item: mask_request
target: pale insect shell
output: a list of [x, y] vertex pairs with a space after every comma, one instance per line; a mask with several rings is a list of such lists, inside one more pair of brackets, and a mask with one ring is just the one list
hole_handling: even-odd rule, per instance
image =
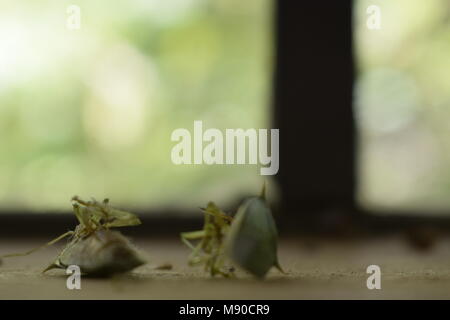
[[260, 197], [253, 197], [248, 199], [240, 206], [236, 215], [233, 220], [226, 240], [225, 249], [228, 256], [238, 265], [245, 270], [260, 278], [264, 277], [271, 267], [275, 266], [281, 270], [278, 263], [277, 252], [277, 229], [270, 209], [264, 199]]
[[127, 238], [117, 231], [103, 230], [99, 230], [86, 237], [76, 237], [71, 240], [57, 258], [53, 264], [46, 269], [47, 270], [54, 268], [66, 268], [70, 265], [75, 265], [79, 266], [82, 272], [86, 274], [102, 276], [108, 276], [113, 274], [127, 272], [145, 263], [138, 253], [132, 246]]

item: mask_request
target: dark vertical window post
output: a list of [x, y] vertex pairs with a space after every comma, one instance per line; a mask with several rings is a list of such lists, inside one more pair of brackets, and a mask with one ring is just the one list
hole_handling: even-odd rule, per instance
[[289, 216], [288, 221], [302, 221], [299, 225], [309, 228], [313, 225], [325, 225], [330, 221], [339, 220], [353, 212], [355, 187], [355, 130], [352, 106], [352, 94], [354, 75], [352, 33], [352, 0], [328, 1], [305, 1], [282, 0], [276, 2], [276, 41], [275, 86], [274, 109], [275, 127], [280, 128], [280, 169], [277, 177], [282, 193], [281, 206], [282, 214]]

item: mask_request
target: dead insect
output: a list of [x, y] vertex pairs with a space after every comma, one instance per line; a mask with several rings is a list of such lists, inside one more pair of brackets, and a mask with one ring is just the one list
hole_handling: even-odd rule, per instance
[[[209, 272], [211, 276], [220, 275], [227, 277], [233, 276], [233, 271], [224, 267], [225, 260], [224, 251], [224, 242], [223, 240], [230, 226], [232, 219], [233, 218], [220, 210], [213, 202], [209, 202], [206, 208], [202, 209], [204, 213], [204, 225], [203, 230], [181, 233], [181, 239], [192, 251], [187, 262], [192, 266], [199, 265], [204, 265], [205, 271]], [[199, 241], [196, 245], [192, 245], [192, 241]]]
[[72, 204], [75, 215], [79, 222], [74, 231], [70, 231], [44, 245], [24, 253], [6, 255], [3, 257], [22, 256], [27, 255], [42, 248], [55, 243], [66, 237], [70, 236], [70, 241], [57, 257], [43, 272], [47, 271], [54, 268], [66, 268], [70, 265], [78, 265], [83, 273], [92, 275], [103, 276], [107, 276], [116, 273], [125, 272], [145, 263], [127, 239], [117, 231], [111, 231], [109, 228], [139, 225], [141, 223], [138, 217], [131, 213], [110, 207], [108, 199], [106, 199], [101, 203], [94, 200], [90, 201], [84, 201], [75, 196], [72, 199]]
[[[182, 241], [188, 245], [192, 250], [189, 260], [190, 265], [204, 264], [205, 268], [212, 276], [219, 274], [228, 277], [234, 275], [234, 268], [224, 269], [224, 262], [230, 260], [256, 277], [263, 278], [273, 265], [283, 272], [278, 262], [277, 253], [277, 229], [270, 209], [265, 198], [265, 187], [263, 187], [262, 195], [258, 197], [252, 197], [246, 200], [239, 208], [234, 218], [223, 212], [211, 202], [205, 210], [205, 222], [203, 230], [181, 234]], [[191, 240], [200, 240], [196, 246], [192, 245]]]
[[227, 236], [225, 247], [226, 253], [230, 258], [235, 263], [245, 270], [258, 277], [263, 278], [273, 265], [283, 273], [284, 273], [279, 264], [277, 254], [277, 244], [278, 240], [277, 229], [270, 209], [265, 198], [265, 189], [264, 186], [261, 196], [253, 197], [246, 200], [239, 208], [234, 218]]

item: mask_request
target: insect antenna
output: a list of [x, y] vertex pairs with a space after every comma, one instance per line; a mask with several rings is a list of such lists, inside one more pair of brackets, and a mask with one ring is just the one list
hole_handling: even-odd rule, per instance
[[201, 208], [200, 206], [200, 210], [203, 212], [212, 216], [219, 217], [224, 219], [230, 222], [234, 219], [230, 216], [223, 213], [210, 211], [208, 208]]

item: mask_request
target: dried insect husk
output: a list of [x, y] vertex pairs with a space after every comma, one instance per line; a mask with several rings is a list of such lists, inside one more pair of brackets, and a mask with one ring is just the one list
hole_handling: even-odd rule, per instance
[[264, 277], [271, 267], [275, 266], [282, 272], [278, 262], [277, 253], [277, 229], [270, 209], [263, 197], [253, 197], [246, 200], [239, 208], [228, 233], [225, 246], [225, 251], [232, 261], [248, 272], [260, 278]]
[[[192, 251], [188, 261], [190, 266], [199, 265], [204, 265], [205, 271], [209, 272], [211, 276], [220, 275], [227, 277], [233, 277], [234, 275], [230, 269], [224, 267], [224, 248], [223, 239], [227, 232], [232, 218], [224, 212], [212, 202], [209, 202], [206, 208], [202, 209], [204, 212], [204, 225], [203, 230], [181, 233], [181, 239]], [[190, 241], [198, 241], [195, 245]]]
[[79, 237], [75, 236], [67, 245], [52, 264], [45, 269], [45, 271], [55, 268], [66, 268], [71, 265], [75, 265], [79, 266], [82, 273], [95, 276], [109, 276], [114, 274], [127, 272], [145, 263], [144, 259], [140, 257], [139, 253], [133, 248], [129, 240], [119, 232], [106, 229], [99, 230], [85, 237]]

